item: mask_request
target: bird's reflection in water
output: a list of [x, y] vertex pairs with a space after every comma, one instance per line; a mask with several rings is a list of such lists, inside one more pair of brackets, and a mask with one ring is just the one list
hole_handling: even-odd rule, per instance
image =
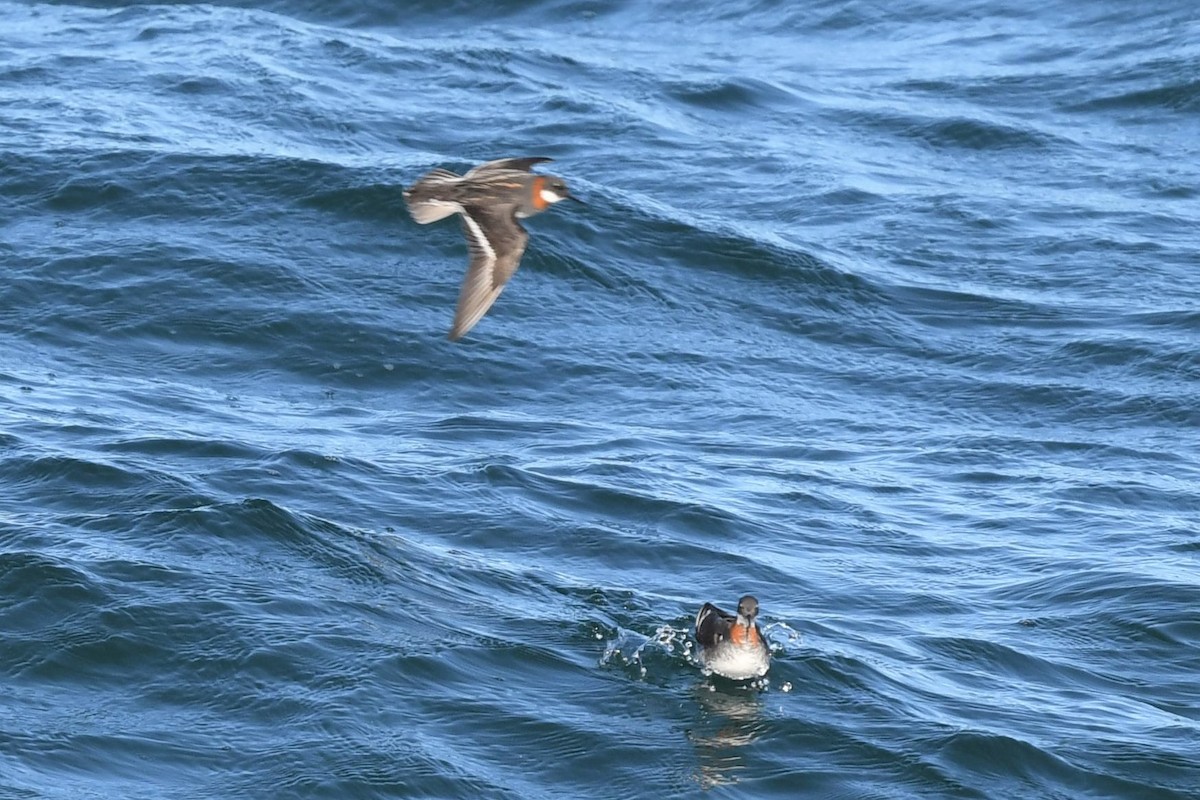
[[735, 783], [738, 778], [737, 773], [745, 768], [744, 759], [741, 749], [757, 740], [767, 730], [763, 716], [763, 703], [759, 692], [750, 688], [717, 686], [714, 692], [711, 678], [700, 683], [692, 690], [700, 711], [696, 725], [686, 734], [696, 751], [698, 764], [696, 779], [704, 789]]

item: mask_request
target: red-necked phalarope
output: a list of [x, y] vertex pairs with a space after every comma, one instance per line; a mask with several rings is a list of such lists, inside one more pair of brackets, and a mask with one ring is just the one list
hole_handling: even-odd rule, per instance
[[469, 266], [460, 291], [455, 317], [449, 335], [450, 340], [459, 340], [485, 315], [517, 269], [528, 240], [528, 233], [517, 220], [538, 214], [563, 199], [579, 200], [571, 195], [564, 181], [557, 176], [532, 174], [532, 165], [553, 160], [544, 156], [494, 160], [475, 167], [462, 176], [443, 169], [434, 169], [403, 193], [413, 219], [422, 225], [461, 213], [463, 230], [468, 244]]
[[730, 614], [709, 603], [704, 604], [697, 614], [695, 622], [696, 639], [700, 646], [700, 658], [705, 667], [713, 672], [728, 678], [739, 680], [762, 676], [768, 671], [770, 659], [770, 650], [756, 621], [760, 605], [755, 597], [746, 594], [739, 601], [736, 615]]

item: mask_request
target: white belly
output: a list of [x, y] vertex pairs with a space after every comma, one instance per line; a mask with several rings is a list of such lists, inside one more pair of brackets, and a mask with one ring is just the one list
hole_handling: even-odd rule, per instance
[[704, 651], [702, 659], [706, 668], [715, 673], [730, 679], [741, 680], [765, 675], [769, 667], [769, 654], [763, 648], [755, 646], [745, 646], [728, 645], [715, 651]]

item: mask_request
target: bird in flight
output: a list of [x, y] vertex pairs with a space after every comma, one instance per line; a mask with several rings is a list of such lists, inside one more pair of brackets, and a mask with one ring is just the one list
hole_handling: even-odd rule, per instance
[[528, 233], [518, 221], [539, 213], [565, 199], [580, 201], [571, 195], [563, 179], [555, 176], [536, 174], [531, 171], [533, 165], [553, 160], [546, 157], [523, 157], [495, 160], [477, 166], [461, 176], [444, 169], [433, 169], [403, 193], [410, 215], [420, 224], [435, 222], [456, 213], [460, 215], [469, 255], [468, 269], [461, 287], [449, 339], [457, 341], [474, 327], [490, 308], [517, 269], [528, 240]]

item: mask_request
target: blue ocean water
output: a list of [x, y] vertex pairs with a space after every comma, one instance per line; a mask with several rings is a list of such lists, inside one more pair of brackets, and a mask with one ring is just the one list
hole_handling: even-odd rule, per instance
[[[1193, 2], [865, 1], [612, 4], [572, 0], [510, 2], [0, 3], [0, 798], [462, 797], [1189, 798], [1200, 796], [1200, 16]], [[428, 169], [543, 154], [587, 203], [537, 216], [521, 269], [484, 321], [460, 344], [445, 340], [467, 255], [457, 224], [415, 225], [400, 192]], [[765, 682], [742, 686], [704, 675], [690, 653], [689, 620], [705, 600], [729, 607], [754, 592], [776, 657]]]

